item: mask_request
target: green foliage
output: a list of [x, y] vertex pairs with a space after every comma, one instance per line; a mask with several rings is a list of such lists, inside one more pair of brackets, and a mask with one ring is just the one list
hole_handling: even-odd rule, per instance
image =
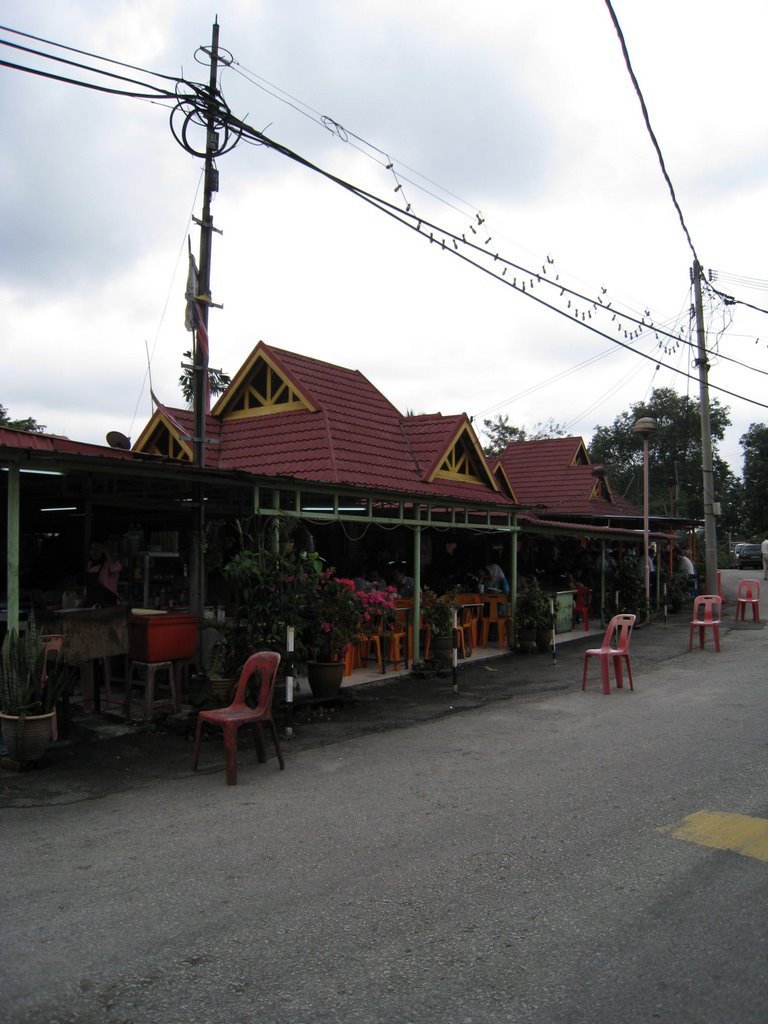
[[743, 526], [745, 534], [763, 539], [768, 536], [768, 504], [765, 499], [768, 492], [768, 426], [764, 424], [751, 424], [748, 430], [740, 439], [744, 457], [743, 477], [744, 485], [744, 519]]
[[[194, 399], [194, 366], [190, 363], [180, 363], [182, 372], [178, 378], [178, 382], [184, 398], [187, 403], [191, 405]], [[222, 370], [209, 367], [208, 372], [209, 389], [212, 396], [218, 395], [224, 392], [231, 382], [231, 377]], [[185, 351], [183, 357], [192, 360], [192, 351]]]
[[8, 415], [7, 410], [4, 406], [0, 405], [0, 425], [14, 429], [36, 433], [42, 433], [46, 431], [46, 426], [38, 423], [34, 418], [30, 417], [13, 420]]
[[[612, 426], [596, 428], [589, 450], [592, 462], [604, 465], [612, 488], [641, 507], [643, 502], [642, 460], [644, 447], [632, 429], [634, 422], [644, 415], [657, 420], [659, 430], [649, 439], [649, 508], [651, 514], [699, 517], [703, 514], [702, 455], [699, 403], [669, 388], [653, 390], [648, 403], [637, 403], [617, 417]], [[717, 442], [724, 438], [726, 427], [730, 425], [729, 410], [715, 399], [711, 402], [710, 419], [715, 480], [715, 499], [723, 503], [733, 520], [738, 520], [738, 511], [731, 507], [740, 497], [738, 482], [717, 452]]]
[[551, 418], [544, 423], [538, 422], [530, 434], [523, 428], [509, 424], [508, 415], [498, 415], [493, 419], [483, 419], [483, 431], [489, 441], [483, 449], [486, 456], [498, 456], [505, 450], [510, 443], [531, 440], [540, 440], [554, 437], [565, 436], [566, 432], [564, 427], [556, 422]]
[[429, 588], [425, 588], [422, 594], [422, 617], [425, 625], [433, 637], [446, 637], [451, 635], [453, 627], [454, 604], [458, 592], [455, 588], [442, 598]]
[[524, 630], [545, 629], [551, 625], [551, 612], [549, 599], [542, 589], [537, 579], [533, 577], [525, 588], [518, 593], [516, 601], [515, 614], [517, 627]]
[[[229, 635], [226, 655], [229, 663], [242, 665], [249, 654], [260, 649], [273, 649], [285, 654], [287, 625], [297, 626], [295, 656], [297, 665], [305, 665], [307, 658], [306, 631], [302, 629], [317, 579], [323, 571], [322, 561], [317, 554], [299, 551], [291, 541], [285, 541], [275, 553], [262, 546], [244, 547], [227, 561], [222, 571], [224, 576], [237, 587], [239, 606], [236, 618], [239, 626]], [[250, 544], [254, 540], [243, 533], [243, 541]]]
[[635, 614], [640, 622], [647, 618], [649, 609], [646, 600], [640, 560], [631, 552], [626, 552], [622, 558], [616, 572], [614, 580], [614, 585], [619, 594], [619, 606], [616, 610], [617, 613]]
[[0, 711], [5, 714], [19, 717], [45, 714], [53, 710], [70, 681], [71, 668], [57, 664], [49, 669], [45, 685], [41, 681], [45, 653], [42, 638], [33, 618], [23, 634], [11, 629], [5, 636], [0, 651]]

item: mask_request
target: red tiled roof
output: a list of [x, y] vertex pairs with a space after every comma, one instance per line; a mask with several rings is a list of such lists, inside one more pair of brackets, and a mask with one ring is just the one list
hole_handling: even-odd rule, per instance
[[582, 437], [565, 437], [550, 439], [510, 443], [499, 458], [521, 506], [534, 506], [537, 512], [548, 517], [555, 515], [594, 516], [627, 515], [631, 516], [640, 514], [634, 505], [612, 491], [607, 481], [600, 494], [600, 478], [594, 474], [594, 465], [573, 461], [579, 458], [588, 458]]
[[[455, 480], [427, 480], [461, 427], [470, 423], [465, 415], [405, 417], [360, 371], [338, 366], [259, 342], [209, 416], [211, 444], [206, 445], [206, 466], [313, 482], [508, 506], [510, 500], [497, 492], [489, 481], [488, 486]], [[289, 409], [268, 414], [242, 415], [229, 414], [229, 396], [247, 380], [247, 368], [253, 365], [262, 354], [295, 386], [314, 409]], [[167, 410], [190, 433], [193, 415], [186, 410]]]
[[0, 426], [0, 448], [33, 451], [37, 453], [49, 453], [53, 455], [72, 455], [131, 460], [135, 458], [133, 451], [71, 440], [65, 436], [23, 431]]

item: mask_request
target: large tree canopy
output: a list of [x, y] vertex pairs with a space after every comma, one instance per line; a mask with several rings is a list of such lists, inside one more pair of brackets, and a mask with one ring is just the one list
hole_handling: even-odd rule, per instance
[[[649, 439], [649, 506], [651, 513], [700, 518], [703, 514], [702, 459], [700, 403], [667, 387], [654, 390], [647, 402], [634, 404], [631, 409], [620, 414], [609, 427], [597, 427], [589, 448], [592, 462], [605, 465], [611, 486], [639, 506], [643, 504], [642, 461], [643, 448], [641, 438], [633, 432], [633, 425], [638, 418], [648, 416], [657, 421], [658, 431]], [[716, 400], [711, 401], [710, 414], [714, 474], [715, 500], [721, 502], [723, 513], [729, 517], [720, 524], [727, 529], [733, 529], [732, 520], [740, 511], [732, 507], [740, 496], [739, 483], [717, 452], [717, 442], [723, 439], [726, 427], [730, 425], [729, 409]]]
[[31, 432], [43, 433], [46, 429], [45, 425], [39, 424], [35, 419], [31, 417], [15, 420], [10, 419], [6, 408], [0, 404], [0, 426], [8, 427], [19, 430]]
[[748, 430], [740, 439], [744, 455], [743, 477], [744, 483], [744, 527], [750, 536], [763, 538], [768, 537], [768, 505], [765, 500], [768, 493], [768, 427], [764, 424], [751, 424]]

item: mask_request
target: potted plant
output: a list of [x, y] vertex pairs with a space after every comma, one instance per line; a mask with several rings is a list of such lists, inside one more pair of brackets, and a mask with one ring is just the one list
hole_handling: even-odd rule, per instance
[[537, 631], [551, 629], [551, 616], [549, 599], [542, 589], [537, 579], [533, 576], [526, 588], [518, 593], [516, 603], [516, 622], [518, 642], [518, 647], [524, 651], [533, 651], [537, 649]]
[[7, 633], [0, 648], [0, 720], [3, 738], [9, 757], [15, 762], [21, 764], [40, 760], [52, 737], [57, 702], [69, 684], [70, 668], [58, 665], [44, 675], [46, 653], [43, 639], [32, 617], [23, 635], [13, 629]]
[[343, 679], [345, 653], [348, 644], [355, 641], [361, 630], [361, 621], [364, 611], [360, 597], [352, 580], [336, 576], [331, 568], [318, 575], [314, 580], [314, 585], [306, 596], [300, 630], [304, 647], [308, 653], [307, 676], [310, 687], [316, 696], [329, 696], [338, 691]]
[[234, 665], [235, 677], [250, 654], [266, 649], [279, 652], [285, 660], [287, 626], [295, 627], [294, 665], [298, 674], [304, 671], [309, 655], [305, 642], [306, 632], [303, 627], [318, 580], [324, 570], [323, 562], [319, 555], [301, 550], [294, 542], [290, 534], [283, 538], [276, 552], [269, 548], [264, 537], [252, 537], [247, 527], [239, 524], [240, 548], [223, 567], [222, 576], [236, 588], [238, 606], [234, 617], [235, 625], [227, 635], [227, 661]]
[[422, 616], [425, 626], [429, 633], [431, 661], [437, 662], [444, 666], [451, 663], [453, 641], [454, 605], [458, 592], [455, 588], [450, 591], [442, 598], [429, 588], [425, 588], [422, 597]]

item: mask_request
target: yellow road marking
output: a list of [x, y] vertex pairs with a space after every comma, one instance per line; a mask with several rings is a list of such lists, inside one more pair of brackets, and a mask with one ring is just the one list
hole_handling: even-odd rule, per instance
[[701, 811], [688, 816], [680, 822], [665, 828], [674, 838], [712, 848], [735, 852], [748, 857], [768, 862], [768, 820], [737, 814]]

